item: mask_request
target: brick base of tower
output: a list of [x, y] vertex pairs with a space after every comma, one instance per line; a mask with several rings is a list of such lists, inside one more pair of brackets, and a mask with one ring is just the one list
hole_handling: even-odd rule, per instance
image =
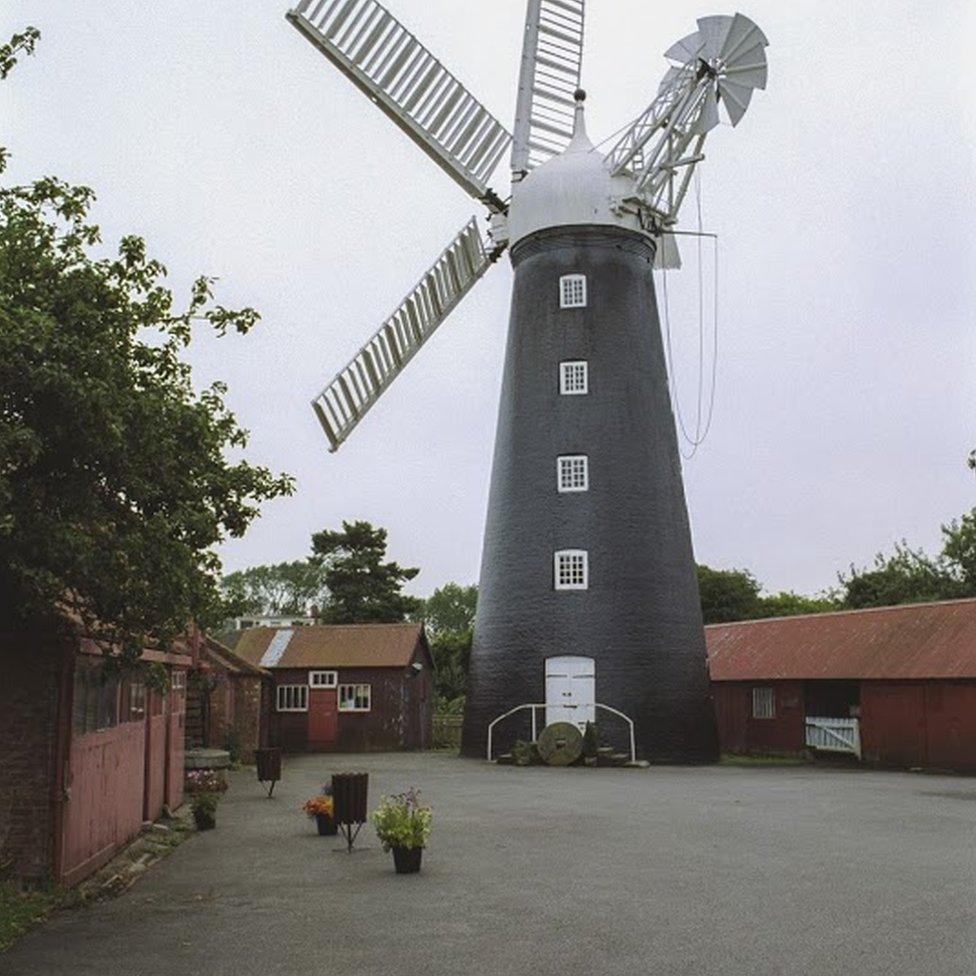
[[[638, 756], [653, 762], [698, 763], [716, 761], [718, 751], [696, 574], [652, 274], [654, 243], [634, 232], [609, 226], [576, 226], [538, 232], [518, 242], [511, 252], [515, 276], [462, 740], [462, 754], [484, 758], [488, 722], [519, 704], [545, 701], [545, 659], [573, 654], [595, 660], [596, 700], [628, 715], [634, 721]], [[555, 590], [554, 553], [565, 548], [588, 552], [588, 589]], [[584, 492], [557, 492], [557, 458], [561, 455], [587, 455], [590, 487]], [[586, 308], [560, 308], [560, 276], [581, 273], [588, 279]], [[588, 394], [560, 394], [560, 362], [587, 361]], [[500, 723], [494, 737], [499, 749], [508, 748], [516, 737], [529, 738], [528, 714]], [[597, 712], [601, 737], [623, 744], [622, 723]]]

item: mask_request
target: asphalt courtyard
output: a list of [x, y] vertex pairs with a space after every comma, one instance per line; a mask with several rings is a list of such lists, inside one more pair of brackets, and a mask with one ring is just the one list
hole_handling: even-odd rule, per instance
[[[218, 829], [191, 838], [124, 895], [88, 908], [63, 912], [0, 956], [0, 973], [11, 976], [306, 976], [310, 974], [437, 976], [503, 975], [778, 976], [974, 976], [976, 963], [976, 779], [812, 768], [653, 768], [649, 770], [515, 769], [429, 753], [359, 757], [305, 757], [288, 760], [274, 799], [267, 799], [250, 771], [237, 773], [220, 808]], [[371, 806], [383, 793], [418, 785], [435, 809], [434, 833], [419, 876], [399, 876], [367, 827], [353, 856], [336, 851], [336, 838], [319, 838], [299, 808], [333, 770], [368, 770]]]

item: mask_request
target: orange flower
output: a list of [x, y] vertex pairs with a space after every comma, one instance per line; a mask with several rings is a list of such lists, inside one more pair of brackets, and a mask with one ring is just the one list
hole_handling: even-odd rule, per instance
[[331, 796], [318, 795], [307, 800], [303, 806], [303, 810], [310, 818], [319, 815], [333, 816], [333, 801]]

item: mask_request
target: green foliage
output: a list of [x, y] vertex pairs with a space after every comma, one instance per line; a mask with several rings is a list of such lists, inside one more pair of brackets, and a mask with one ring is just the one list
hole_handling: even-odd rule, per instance
[[464, 633], [472, 630], [477, 606], [478, 590], [476, 585], [463, 586], [450, 581], [435, 591], [413, 615], [413, 619], [423, 620], [429, 636], [444, 633]]
[[229, 574], [222, 581], [223, 590], [234, 617], [249, 614], [265, 616], [308, 616], [314, 609], [321, 609], [329, 598], [325, 580], [326, 569], [319, 560], [305, 559], [271, 565], [262, 565]]
[[394, 847], [410, 849], [425, 847], [432, 828], [432, 809], [420, 803], [420, 790], [412, 789], [403, 794], [382, 797], [380, 804], [372, 816], [374, 827], [384, 850], [388, 852]]
[[760, 597], [758, 613], [760, 617], [780, 617], [830, 612], [840, 608], [834, 595], [828, 595], [811, 597], [790, 591], [781, 591], [780, 593]]
[[717, 570], [705, 565], [698, 565], [697, 573], [703, 616], [705, 624], [750, 619], [759, 615], [760, 584], [749, 571], [736, 569]]
[[582, 754], [584, 758], [593, 759], [597, 757], [599, 744], [596, 726], [593, 722], [588, 721], [584, 731], [582, 745]]
[[541, 764], [542, 760], [539, 754], [537, 743], [519, 739], [517, 739], [513, 747], [512, 752], [513, 759], [516, 766], [528, 766]]
[[450, 581], [434, 592], [413, 615], [414, 619], [423, 620], [436, 666], [435, 691], [437, 697], [436, 710], [442, 713], [463, 711], [463, 706], [472, 641], [474, 621], [477, 604], [478, 590], [476, 585], [463, 586]]
[[11, 881], [0, 882], [0, 952], [6, 950], [13, 942], [46, 916], [61, 903], [64, 893], [55, 888], [41, 887], [23, 887], [19, 884]]
[[419, 609], [422, 601], [402, 593], [402, 586], [419, 573], [419, 569], [401, 567], [395, 562], [385, 562], [387, 532], [364, 521], [342, 522], [342, 531], [323, 530], [312, 536], [313, 557], [323, 565], [323, 578], [331, 598], [321, 617], [328, 623], [400, 622]]
[[748, 570], [716, 570], [700, 564], [697, 568], [703, 615], [705, 624], [826, 612], [838, 609], [839, 605], [832, 593], [812, 598], [786, 590], [766, 597], [761, 594], [762, 586]]
[[878, 554], [871, 568], [858, 569], [852, 565], [848, 574], [840, 576], [844, 605], [851, 608], [872, 607], [962, 598], [976, 595], [976, 509], [942, 526], [942, 552], [933, 558], [920, 549], [912, 549], [903, 541], [895, 545], [892, 555]]
[[194, 815], [201, 814], [208, 817], [214, 817], [219, 803], [219, 794], [212, 792], [203, 792], [192, 795], [191, 807]]
[[[152, 635], [165, 641], [182, 632], [191, 619], [211, 626], [223, 617], [216, 545], [228, 537], [240, 537], [258, 514], [259, 502], [291, 492], [291, 480], [245, 462], [229, 463], [225, 452], [245, 448], [248, 437], [224, 404], [225, 387], [219, 382], [197, 394], [182, 354], [190, 343], [193, 323], [202, 320], [222, 336], [230, 329], [245, 334], [259, 319], [253, 308], [231, 311], [213, 302], [212, 279], [200, 277], [182, 309], [163, 285], [165, 267], [148, 256], [144, 241], [132, 235], [121, 240], [116, 258], [95, 258], [100, 232], [88, 219], [94, 196], [91, 190], [47, 177], [27, 186], [0, 187], [0, 486], [0, 627], [57, 625], [55, 608], [68, 609], [98, 638], [118, 644], [131, 660]], [[0, 77], [10, 71], [19, 52], [30, 52], [38, 33], [29, 30], [0, 49]]]

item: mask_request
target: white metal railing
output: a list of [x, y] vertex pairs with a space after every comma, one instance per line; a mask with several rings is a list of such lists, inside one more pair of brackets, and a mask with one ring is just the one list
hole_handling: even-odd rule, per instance
[[807, 717], [805, 721], [805, 742], [807, 747], [819, 750], [852, 754], [861, 759], [861, 743], [858, 718], [848, 718]]
[[[527, 709], [531, 710], [532, 741], [537, 741], [537, 721], [536, 710], [550, 707], [543, 703], [530, 703], [517, 706], [497, 717], [488, 725], [487, 734], [487, 760], [492, 761], [492, 747], [494, 727], [503, 720], [519, 712]], [[630, 749], [630, 759], [632, 763], [636, 762], [636, 751], [634, 725], [633, 721], [624, 713], [608, 705], [597, 703], [591, 706], [584, 706], [577, 704], [564, 704], [560, 703], [558, 707], [561, 709], [591, 707], [604, 710], [624, 720], [628, 724]]]

